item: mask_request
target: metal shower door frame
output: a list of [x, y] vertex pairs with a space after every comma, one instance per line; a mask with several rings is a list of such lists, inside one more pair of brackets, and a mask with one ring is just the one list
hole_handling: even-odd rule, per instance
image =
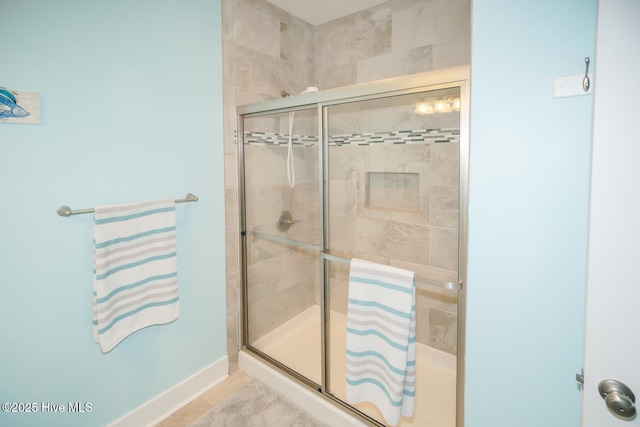
[[[331, 106], [394, 96], [412, 94], [442, 89], [458, 87], [460, 91], [460, 156], [458, 262], [457, 333], [456, 408], [456, 427], [464, 427], [464, 393], [466, 298], [466, 286], [468, 231], [469, 128], [470, 84], [470, 71], [468, 66], [462, 66], [334, 89], [297, 96], [271, 100], [237, 107], [237, 132], [238, 192], [240, 235], [240, 279], [242, 310], [240, 322], [241, 336], [241, 348], [257, 355], [277, 367], [285, 374], [318, 391], [322, 397], [355, 414], [372, 426], [383, 425], [357, 410], [330, 393], [329, 375], [330, 371], [329, 348], [330, 327], [329, 322], [329, 263], [337, 258], [329, 253], [329, 221], [328, 110]], [[282, 238], [272, 238], [292, 245], [317, 250], [322, 264], [320, 269], [321, 297], [321, 384], [317, 384], [252, 346], [248, 339], [248, 302], [247, 287], [246, 238], [253, 233], [246, 229], [246, 204], [244, 156], [244, 118], [261, 116], [317, 107], [318, 131], [318, 160], [320, 205], [322, 209], [322, 232], [319, 246]]]

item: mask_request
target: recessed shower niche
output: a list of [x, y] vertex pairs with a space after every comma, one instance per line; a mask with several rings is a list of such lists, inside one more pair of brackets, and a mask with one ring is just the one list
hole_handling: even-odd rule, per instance
[[366, 190], [364, 204], [365, 208], [387, 211], [411, 212], [418, 213], [420, 209], [420, 198], [419, 173], [395, 172], [367, 172], [365, 184]]
[[466, 188], [468, 145], [468, 66], [267, 101], [239, 107], [238, 144], [242, 263], [243, 351], [277, 368], [371, 425], [386, 426], [375, 406], [365, 404], [351, 405], [347, 402], [345, 379], [345, 343], [350, 259], [359, 258], [416, 272], [416, 333], [417, 359], [416, 412], [413, 418], [402, 418], [399, 427], [422, 426], [453, 427], [460, 418], [460, 402], [464, 325], [464, 291], [462, 287], [466, 266]]

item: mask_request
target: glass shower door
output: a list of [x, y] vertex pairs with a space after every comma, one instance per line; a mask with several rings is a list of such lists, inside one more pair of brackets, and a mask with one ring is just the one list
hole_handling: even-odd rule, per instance
[[[312, 388], [339, 407], [348, 408], [373, 425], [388, 425], [369, 394], [363, 402], [348, 401], [346, 384], [355, 385], [386, 366], [385, 362], [353, 361], [353, 357], [390, 354], [372, 342], [350, 352], [346, 337], [370, 335], [405, 340], [398, 345], [408, 347], [405, 321], [392, 321], [383, 313], [370, 313], [361, 307], [393, 308], [386, 312], [413, 319], [413, 311], [394, 307], [395, 293], [373, 300], [364, 292], [356, 301], [360, 318], [351, 317], [349, 294], [350, 261], [356, 258], [416, 272], [415, 311], [415, 415], [401, 418], [398, 427], [436, 426], [453, 427], [462, 415], [461, 397], [463, 377], [465, 290], [461, 287], [466, 267], [466, 232], [468, 149], [468, 78], [465, 70], [456, 70], [452, 75], [461, 78], [442, 82], [440, 73], [409, 76], [401, 81], [389, 80], [284, 100], [272, 100], [239, 108], [238, 151], [240, 172], [242, 320], [243, 348]], [[379, 286], [379, 277], [391, 277], [383, 271], [359, 282]], [[392, 382], [403, 392], [404, 379], [392, 378]], [[406, 365], [388, 370], [401, 375]], [[402, 292], [402, 288], [384, 284], [385, 288]]]
[[322, 384], [321, 371], [320, 275], [321, 212], [317, 108], [250, 116], [244, 116], [241, 126], [243, 155], [245, 208], [243, 217], [245, 270], [245, 342], [250, 348], [289, 370], [316, 384]]
[[[350, 368], [358, 381], [383, 382], [377, 370], [384, 370], [385, 360], [365, 361], [366, 356], [347, 366], [346, 340], [349, 280], [349, 260], [358, 258], [413, 271], [419, 279], [416, 294], [417, 321], [416, 332], [420, 354], [429, 353], [441, 354], [452, 363], [452, 370], [436, 374], [444, 379], [434, 382], [435, 374], [427, 373], [427, 366], [420, 358], [416, 362], [416, 411], [413, 418], [402, 418], [399, 426], [455, 426], [456, 379], [455, 375], [457, 290], [442, 289], [445, 282], [458, 283], [458, 233], [460, 178], [460, 89], [456, 87], [426, 92], [406, 94], [327, 106], [328, 178], [328, 231], [327, 235], [329, 304], [327, 312], [329, 320], [328, 392], [348, 404], [345, 378]], [[364, 402], [353, 407], [384, 425], [383, 416], [372, 403]], [[359, 330], [358, 334], [378, 332], [373, 326], [368, 331]], [[377, 353], [373, 347], [368, 353]]]

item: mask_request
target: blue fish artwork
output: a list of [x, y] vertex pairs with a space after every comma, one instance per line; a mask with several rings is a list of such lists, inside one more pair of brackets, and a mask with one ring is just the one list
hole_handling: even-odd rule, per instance
[[24, 108], [17, 104], [16, 98], [12, 92], [5, 88], [0, 86], [0, 120], [11, 118], [19, 118], [26, 117], [30, 115], [30, 113], [24, 109]]

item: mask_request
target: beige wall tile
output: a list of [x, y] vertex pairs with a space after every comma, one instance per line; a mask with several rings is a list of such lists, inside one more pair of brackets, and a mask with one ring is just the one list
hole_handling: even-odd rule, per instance
[[225, 253], [226, 261], [226, 272], [237, 271], [239, 263], [238, 260], [238, 250], [239, 246], [238, 241], [238, 232], [233, 230], [229, 231], [226, 231], [225, 235], [226, 243], [226, 249]]
[[435, 30], [437, 43], [445, 43], [456, 40], [469, 39], [471, 35], [471, 29], [470, 25], [471, 19], [471, 0], [434, 0], [436, 23]]
[[324, 63], [330, 65], [341, 65], [355, 62], [359, 60], [391, 52], [391, 17], [389, 13], [372, 13], [368, 11], [363, 11], [316, 27], [316, 63]]
[[[235, 143], [235, 134], [237, 126], [237, 122], [235, 116], [235, 107], [230, 103], [225, 102], [223, 105], [223, 131], [224, 145], [231, 145]], [[223, 97], [233, 100], [231, 102], [235, 99], [235, 89], [231, 86], [227, 85], [223, 85]]]
[[438, 143], [432, 144], [431, 155], [430, 180], [430, 185], [445, 185], [452, 186], [459, 185], [459, 169], [460, 165], [459, 158], [459, 144], [455, 143]]
[[322, 90], [352, 85], [358, 83], [357, 72], [357, 62], [339, 65], [327, 64], [316, 64], [316, 86]]
[[356, 203], [357, 199], [356, 188], [356, 181], [332, 180], [329, 183], [329, 209], [332, 214], [345, 215], [355, 215], [356, 211]]
[[238, 283], [238, 272], [234, 271], [226, 274], [226, 314], [228, 315], [240, 312], [240, 301]]
[[260, 11], [255, 7], [261, 2], [248, 2], [243, 1], [237, 2], [233, 5], [233, 14], [234, 18], [232, 28], [232, 36], [235, 43], [248, 48], [257, 50], [271, 56], [276, 57], [280, 57], [280, 47], [279, 43], [280, 27], [278, 23], [268, 15], [266, 11]]
[[250, 49], [242, 48], [238, 46], [234, 51], [233, 57], [232, 80], [231, 84], [237, 88], [243, 88], [251, 91], [251, 68]]
[[404, 224], [390, 221], [385, 238], [385, 255], [391, 258], [407, 260], [407, 261], [422, 264], [428, 264], [430, 251], [429, 244], [431, 237], [431, 231], [430, 227], [411, 224]]
[[[370, 10], [321, 25], [316, 28], [316, 58], [317, 80], [320, 87], [330, 88], [437, 69], [466, 64], [470, 62], [470, 0], [392, 0]], [[390, 31], [378, 28], [371, 22], [385, 22]], [[373, 49], [367, 43], [378, 43], [377, 49]], [[354, 66], [356, 71], [354, 80]]]
[[239, 322], [240, 317], [239, 313], [233, 313], [226, 316], [227, 349], [229, 357], [229, 372], [234, 372], [237, 368], [237, 353], [240, 348], [240, 320]]
[[331, 214], [329, 219], [330, 223], [329, 227], [330, 233], [329, 239], [331, 252], [337, 255], [340, 254], [346, 258], [350, 258], [353, 254], [356, 247], [357, 226], [357, 218], [350, 216]]
[[429, 265], [446, 270], [456, 271], [458, 264], [458, 230], [432, 227], [430, 229], [431, 234], [430, 251], [430, 260]]
[[282, 275], [280, 255], [272, 258], [248, 265], [247, 268], [247, 291], [248, 303], [251, 305], [258, 301], [269, 298], [280, 286]]
[[412, 49], [418, 47], [431, 45], [437, 42], [435, 5], [433, 1], [427, 2], [413, 2], [414, 4], [409, 7], [402, 8], [393, 12], [393, 33], [392, 46], [394, 52], [398, 52]]
[[440, 43], [433, 46], [431, 55], [433, 62], [433, 69], [444, 69], [457, 66], [466, 65], [470, 63], [471, 52], [470, 41], [470, 37], [467, 38]]
[[285, 60], [305, 64], [313, 69], [315, 61], [315, 50], [314, 46], [315, 30], [313, 26], [295, 17], [291, 17], [288, 22], [280, 22], [280, 34], [281, 50], [280, 57]]
[[443, 186], [431, 185], [431, 225], [437, 227], [451, 228], [458, 229], [459, 209], [459, 186]]
[[[254, 230], [256, 226], [267, 224], [271, 226], [269, 228], [273, 229], [282, 209], [282, 187], [278, 186], [271, 185], [267, 186], [255, 186], [246, 189], [246, 215], [247, 229]], [[264, 227], [258, 231], [267, 232]]]
[[[232, 189], [237, 191], [238, 185], [237, 157], [237, 148], [235, 144], [230, 144], [224, 143], [224, 157], [225, 179], [225, 189]], [[238, 209], [235, 206], [234, 209]]]
[[228, 231], [238, 231], [238, 224], [237, 197], [237, 189], [229, 188], [225, 190], [225, 204], [228, 208], [225, 211], [225, 229]]
[[431, 53], [433, 48], [432, 44], [398, 52], [394, 52], [369, 58], [363, 59], [357, 62], [357, 83], [362, 83], [394, 77], [428, 71], [434, 69], [432, 57]]
[[281, 255], [287, 253], [291, 248], [287, 245], [270, 241], [257, 237], [251, 236], [247, 236], [247, 262], [249, 266]]

